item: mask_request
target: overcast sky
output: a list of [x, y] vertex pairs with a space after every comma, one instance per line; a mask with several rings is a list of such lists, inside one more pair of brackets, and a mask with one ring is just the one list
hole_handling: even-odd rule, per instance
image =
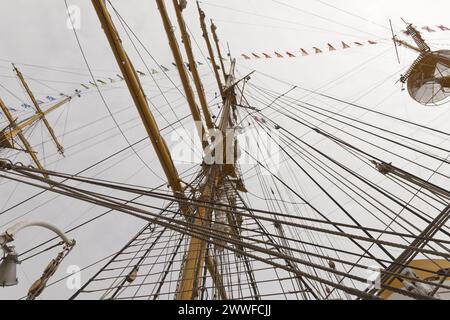
[[[208, 17], [215, 20], [224, 51], [227, 43], [233, 56], [238, 58], [237, 74], [244, 75], [253, 70], [272, 75], [290, 84], [312, 89], [322, 88], [333, 95], [370, 105], [375, 108], [448, 131], [448, 114], [445, 108], [427, 109], [412, 101], [396, 82], [401, 73], [415, 59], [415, 54], [400, 49], [401, 65], [397, 64], [394, 48], [390, 40], [389, 19], [393, 20], [396, 33], [403, 28], [402, 18], [419, 26], [429, 26], [437, 30], [436, 25], [444, 24], [450, 28], [448, 0], [419, 1], [415, 0], [388, 0], [372, 1], [350, 0], [279, 0], [207, 0], [200, 2]], [[66, 8], [63, 0], [0, 0], [0, 84], [20, 97], [13, 97], [5, 88], [0, 88], [0, 95], [9, 106], [20, 106], [19, 100], [26, 99], [13, 74], [10, 63], [15, 61], [27, 77], [41, 80], [31, 82], [37, 96], [56, 95], [60, 92], [69, 94], [90, 79], [73, 32], [67, 28]], [[46, 165], [52, 169], [75, 173], [127, 145], [126, 141], [114, 127], [114, 122], [109, 118], [97, 126], [90, 127], [81, 133], [62, 137], [63, 144], [70, 147], [64, 160], [57, 156], [50, 141], [39, 147], [43, 137], [48, 138], [39, 126], [31, 140], [46, 157]], [[144, 223], [115, 213], [89, 228], [73, 234], [79, 244], [63, 267], [72, 264], [87, 265], [118, 250]], [[173, 60], [154, 0], [112, 0], [113, 4], [152, 55], [154, 60], [147, 55], [143, 58], [150, 68], [157, 68], [157, 63], [170, 67]], [[114, 76], [119, 71], [90, 0], [67, 0], [68, 4], [81, 8], [81, 28], [77, 31], [86, 57], [97, 79]], [[47, 194], [0, 217], [1, 231], [16, 218], [26, 213], [28, 219], [41, 219], [50, 221], [66, 229], [104, 210], [62, 198], [50, 201], [55, 196]], [[162, 183], [162, 173], [149, 144], [137, 149], [143, 159], [156, 173], [149, 172], [130, 151], [122, 161], [102, 177], [156, 187]], [[109, 113], [94, 91], [87, 96], [72, 102], [68, 108], [49, 117], [58, 133], [69, 132], [98, 118], [108, 117]], [[122, 85], [104, 93], [112, 111], [117, 112], [127, 107], [126, 111], [118, 114], [116, 119], [126, 128], [126, 138], [133, 142], [142, 137], [143, 131], [127, 91]], [[39, 277], [44, 267], [53, 256], [43, 256], [19, 267], [20, 286], [0, 290], [0, 299], [15, 299], [23, 296], [32, 282]], [[10, 184], [0, 184], [0, 209], [4, 209], [37, 191], [27, 187]], [[367, 44], [368, 40], [378, 41], [377, 45], [327, 52], [319, 56], [300, 57], [299, 49], [317, 47], [326, 51], [328, 42], [340, 48], [341, 41], [348, 43], [358, 41]], [[185, 15], [189, 28], [202, 50], [195, 47], [197, 59], [203, 61], [204, 46], [201, 36], [195, 2], [189, 0]], [[271, 54], [275, 51], [296, 53], [296, 59], [242, 60], [241, 54], [266, 52]], [[22, 235], [17, 244], [18, 250], [25, 250], [37, 242], [48, 238], [48, 234], [33, 231]], [[450, 46], [450, 31], [424, 35], [436, 49]], [[44, 293], [44, 298], [66, 298], [72, 294], [62, 285]], [[290, 85], [274, 82], [259, 75], [254, 82], [281, 91], [288, 89]], [[138, 70], [146, 70], [145, 66], [122, 32], [125, 45]], [[204, 66], [201, 71], [204, 76], [209, 98], [214, 99], [214, 79]], [[151, 81], [145, 79], [144, 83], [150, 97], [159, 93]], [[187, 115], [187, 106], [178, 100], [177, 112], [179, 116]], [[164, 105], [164, 101], [158, 96], [151, 100], [155, 106]], [[174, 119], [157, 118], [161, 128]], [[99, 175], [104, 167], [89, 172], [89, 176]], [[166, 2], [174, 23], [172, 1]], [[161, 78], [162, 88], [170, 88], [170, 82]], [[340, 79], [331, 87], [322, 87], [335, 79]], [[55, 278], [64, 277], [64, 268]], [[84, 282], [91, 273], [82, 275]], [[178, 82], [177, 74], [171, 71], [174, 78]], [[101, 135], [106, 127], [111, 131]], [[377, 90], [369, 92], [377, 84]]]

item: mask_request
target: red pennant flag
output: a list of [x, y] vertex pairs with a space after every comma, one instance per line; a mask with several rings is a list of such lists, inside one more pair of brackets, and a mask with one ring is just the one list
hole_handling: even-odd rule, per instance
[[354, 42], [355, 44], [359, 46], [363, 46], [363, 44], [359, 42]]
[[287, 52], [285, 53], [289, 56], [287, 57], [293, 58], [297, 57], [293, 54], [289, 52]]
[[263, 54], [266, 59], [270, 59], [271, 57], [271, 56], [265, 53], [263, 53]]
[[336, 49], [329, 43], [328, 42], [328, 47], [329, 51], [336, 51]]
[[261, 57], [254, 53], [251, 54], [257, 59], [260, 59]]
[[374, 45], [372, 44], [377, 44], [377, 42], [369, 40], [368, 43]]
[[275, 52], [274, 52], [278, 58], [283, 58], [283, 55], [279, 54], [281, 53]]
[[313, 47], [314, 51], [315, 49], [315, 54], [318, 54], [323, 53], [322, 50], [316, 47]]
[[443, 25], [440, 25], [436, 27], [440, 29], [443, 31], [450, 31], [450, 29]]
[[422, 28], [422, 29], [428, 31], [430, 33], [436, 32], [436, 31], [427, 26], [423, 27]]
[[351, 47], [350, 46], [344, 42], [342, 40], [342, 43], [343, 49], [347, 49]]
[[305, 49], [301, 48], [301, 50], [300, 50], [302, 54], [302, 56], [308, 56], [309, 55], [307, 51]]
[[244, 54], [240, 55], [246, 60], [250, 60], [251, 59], [248, 55]]

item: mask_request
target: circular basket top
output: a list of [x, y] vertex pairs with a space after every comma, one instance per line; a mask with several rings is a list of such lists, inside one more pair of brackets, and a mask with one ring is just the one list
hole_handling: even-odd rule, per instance
[[422, 105], [431, 106], [435, 106], [443, 103], [450, 95], [450, 88], [442, 84], [450, 80], [450, 50], [441, 50], [439, 51], [431, 52], [422, 57], [414, 67], [408, 79], [407, 85], [410, 96]]

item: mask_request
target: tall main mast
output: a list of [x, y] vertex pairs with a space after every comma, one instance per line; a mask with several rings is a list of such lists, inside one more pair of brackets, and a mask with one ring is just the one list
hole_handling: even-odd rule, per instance
[[[161, 163], [174, 193], [180, 200], [186, 200], [185, 194], [181, 186], [181, 182], [164, 139], [160, 134], [156, 121], [151, 112], [144, 92], [141, 86], [135, 69], [124, 49], [117, 31], [107, 10], [106, 5], [104, 0], [92, 0], [93, 4], [112, 49], [134, 101]], [[214, 282], [219, 289], [222, 298], [227, 298], [221, 277], [218, 271], [213, 257], [208, 256], [206, 262], [208, 269], [212, 276]], [[194, 219], [196, 224], [201, 223], [201, 217], [211, 213], [211, 210], [202, 207], [192, 208], [185, 204], [180, 204], [180, 208], [187, 220], [194, 212]], [[211, 201], [216, 182], [216, 170], [214, 169], [209, 172], [206, 184], [199, 199], [206, 202]], [[181, 299], [194, 299], [197, 286], [194, 282], [181, 281], [180, 291], [193, 293], [188, 297], [178, 293], [177, 297]], [[202, 248], [206, 248], [206, 243], [192, 237], [191, 246], [195, 247], [198, 245]], [[190, 103], [190, 105], [194, 120], [198, 121], [201, 118], [197, 108]], [[190, 259], [187, 257], [183, 274], [188, 274], [193, 271], [189, 266]], [[165, 11], [165, 7], [159, 3], [163, 17], [167, 15]], [[196, 252], [200, 252], [201, 256], [205, 256], [203, 249]], [[171, 49], [179, 48], [172, 43]], [[181, 58], [179, 51], [174, 55]], [[195, 254], [194, 249], [190, 252]], [[184, 73], [180, 70], [182, 77]]]
[[[198, 291], [200, 286], [201, 272], [204, 263], [213, 260], [212, 256], [207, 254], [207, 242], [196, 238], [192, 236], [185, 260], [177, 295], [177, 299], [182, 300], [194, 300], [198, 295]], [[207, 203], [217, 199], [220, 191], [224, 191], [224, 175], [225, 174], [224, 165], [215, 163], [209, 167], [209, 171], [206, 179], [200, 200]], [[225, 99], [224, 108], [219, 126], [220, 133], [223, 137], [230, 125], [229, 118], [230, 112], [234, 98], [234, 90], [224, 90], [228, 93]], [[212, 210], [200, 207], [195, 217], [194, 223], [196, 226], [211, 227], [212, 215]], [[233, 84], [234, 64], [233, 60], [227, 83], [225, 89], [231, 89]], [[222, 298], [226, 299], [225, 291], [221, 289]], [[221, 145], [226, 149], [226, 142]], [[223, 152], [219, 148], [216, 152]]]
[[[198, 293], [203, 265], [206, 263], [216, 285], [219, 289], [219, 293], [223, 299], [227, 299], [227, 295], [220, 280], [214, 257], [208, 254], [208, 242], [192, 237], [189, 244], [187, 254], [184, 260], [181, 277], [177, 291], [177, 300], [192, 300], [198, 297]], [[198, 121], [199, 115], [196, 107], [187, 73], [171, 23], [163, 0], [156, 0], [163, 22], [169, 42], [186, 94], [194, 120]], [[206, 203], [217, 201], [219, 192], [226, 188], [223, 182], [226, 165], [216, 163], [206, 167], [206, 177], [199, 200]], [[200, 78], [196, 66], [196, 62], [190, 44], [190, 40], [182, 14], [182, 9], [177, 0], [173, 0], [174, 5], [188, 58], [190, 67], [199, 95], [203, 101], [202, 107], [205, 119], [210, 117]], [[211, 60], [217, 76], [219, 88], [224, 99], [224, 108], [219, 126], [219, 133], [225, 138], [226, 130], [230, 128], [230, 110], [235, 99], [233, 87], [234, 75], [234, 61], [232, 64], [230, 73], [227, 78], [226, 88], [222, 91], [222, 86], [214, 60]], [[194, 226], [211, 228], [213, 210], [198, 206], [194, 216]], [[213, 128], [212, 122], [209, 118], [208, 128]], [[214, 152], [222, 152], [226, 155], [225, 148], [223, 151], [219, 149]], [[200, 17], [204, 26], [204, 15]], [[214, 54], [210, 51], [211, 59], [214, 59]], [[226, 148], [226, 142], [221, 144]]]
[[104, 0], [91, 0], [99, 18], [103, 29], [106, 35], [123, 76], [146, 130], [156, 152], [171, 187], [176, 196], [184, 198], [184, 193], [178, 173], [173, 163], [172, 158], [167, 145], [164, 139], [161, 135], [156, 121], [150, 110], [149, 105], [135, 69], [122, 45], [122, 42], [109, 14]]

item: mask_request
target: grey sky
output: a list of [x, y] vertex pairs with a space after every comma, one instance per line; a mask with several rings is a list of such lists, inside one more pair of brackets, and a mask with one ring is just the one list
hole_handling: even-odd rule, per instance
[[[215, 19], [223, 46], [228, 42], [233, 56], [238, 58], [238, 74], [244, 75], [254, 69], [272, 75], [289, 83], [311, 89], [321, 88], [331, 94], [365, 104], [386, 112], [448, 131], [448, 107], [426, 109], [411, 100], [396, 82], [401, 72], [415, 59], [415, 55], [400, 48], [401, 66], [397, 64], [387, 20], [392, 17], [397, 31], [402, 27], [401, 17], [420, 26], [450, 25], [448, 14], [449, 0], [420, 1], [416, 0], [387, 1], [323, 0], [347, 12], [339, 11], [314, 0], [230, 0], [226, 1], [208, 0], [201, 3], [208, 17]], [[0, 83], [24, 99], [24, 95], [13, 76], [10, 62], [17, 62], [27, 77], [51, 81], [32, 82], [33, 89], [38, 96], [57, 95], [58, 91], [69, 93], [90, 79], [72, 31], [66, 27], [66, 9], [63, 0], [0, 0]], [[67, 159], [54, 156], [55, 151], [51, 142], [39, 147], [42, 138], [41, 127], [37, 128], [32, 141], [47, 157], [46, 161], [51, 169], [74, 173], [127, 145], [110, 118], [96, 126], [92, 126], [78, 134], [64, 136], [63, 143], [67, 146], [75, 146], [68, 150]], [[87, 265], [116, 251], [136, 232], [143, 222], [113, 213], [92, 226], [72, 235], [79, 243], [54, 279], [64, 276], [64, 270], [70, 264]], [[158, 62], [169, 67], [173, 61], [155, 2], [151, 0], [112, 0], [113, 4]], [[62, 198], [49, 202], [55, 195], [47, 194], [0, 217], [1, 231], [15, 218], [31, 211], [26, 219], [41, 219], [51, 221], [63, 228], [71, 227], [105, 210]], [[86, 0], [67, 0], [81, 8], [81, 27], [78, 34], [88, 61], [98, 79], [114, 76], [118, 69], [90, 1]], [[101, 172], [107, 165], [90, 172], [89, 176], [98, 175], [103, 178], [155, 187], [163, 183], [157, 176], [162, 174], [151, 147], [147, 144], [136, 149], [144, 160], [157, 174], [150, 173], [130, 151], [126, 154], [130, 157], [106, 172]], [[73, 101], [68, 108], [50, 117], [58, 133], [67, 132], [101, 117], [108, 117], [109, 113], [95, 91]], [[240, 60], [240, 53], [290, 51], [317, 46], [326, 50], [326, 44], [368, 40], [377, 40], [379, 44], [308, 57], [291, 59], [248, 61]], [[0, 299], [15, 299], [23, 296], [32, 282], [37, 279], [55, 251], [20, 266], [20, 285], [14, 288], [0, 289]], [[8, 207], [36, 191], [24, 186], [0, 182], [0, 209]], [[133, 108], [129, 108], [115, 118], [126, 128], [126, 138], [133, 142], [142, 137], [144, 132]], [[113, 113], [133, 105], [127, 91], [122, 85], [103, 93]], [[205, 53], [194, 2], [190, 0], [185, 16], [191, 31]], [[49, 234], [32, 231], [22, 234], [17, 244], [19, 252], [39, 241], [46, 240]], [[425, 35], [434, 48], [450, 46], [450, 31]], [[71, 295], [63, 283], [44, 292], [43, 298], [64, 299]], [[286, 91], [289, 86], [260, 75], [255, 78], [255, 84], [269, 86], [275, 90]], [[214, 80], [207, 68], [201, 70], [205, 77], [205, 84], [210, 98], [215, 97]], [[125, 45], [138, 70], [146, 69], [122, 32]], [[9, 106], [21, 104], [1, 87], [0, 95]], [[159, 94], [151, 79], [145, 79], [144, 84], [150, 96]], [[37, 68], [29, 65], [72, 68], [73, 73]], [[180, 117], [187, 114], [187, 107], [178, 100], [177, 113]], [[166, 107], [162, 98], [150, 99], [156, 107]], [[161, 127], [175, 119], [173, 115], [168, 119], [157, 118]], [[145, 61], [151, 69], [157, 66], [148, 55], [144, 55]], [[161, 78], [161, 86], [166, 89], [172, 87], [168, 81]], [[82, 282], [86, 280], [95, 268], [83, 274]], [[168, 10], [173, 14], [172, 1], [167, 1]], [[179, 94], [173, 92], [168, 95], [173, 99], [179, 98]], [[203, 61], [200, 51], [196, 48], [198, 60]], [[172, 71], [173, 77], [178, 84], [178, 75]], [[445, 183], [449, 186], [447, 181], [436, 179], [436, 183]], [[300, 97], [305, 93], [300, 91], [293, 96]], [[332, 80], [333, 86], [322, 87]], [[189, 167], [180, 165], [180, 172]], [[100, 136], [107, 127], [110, 131]]]

